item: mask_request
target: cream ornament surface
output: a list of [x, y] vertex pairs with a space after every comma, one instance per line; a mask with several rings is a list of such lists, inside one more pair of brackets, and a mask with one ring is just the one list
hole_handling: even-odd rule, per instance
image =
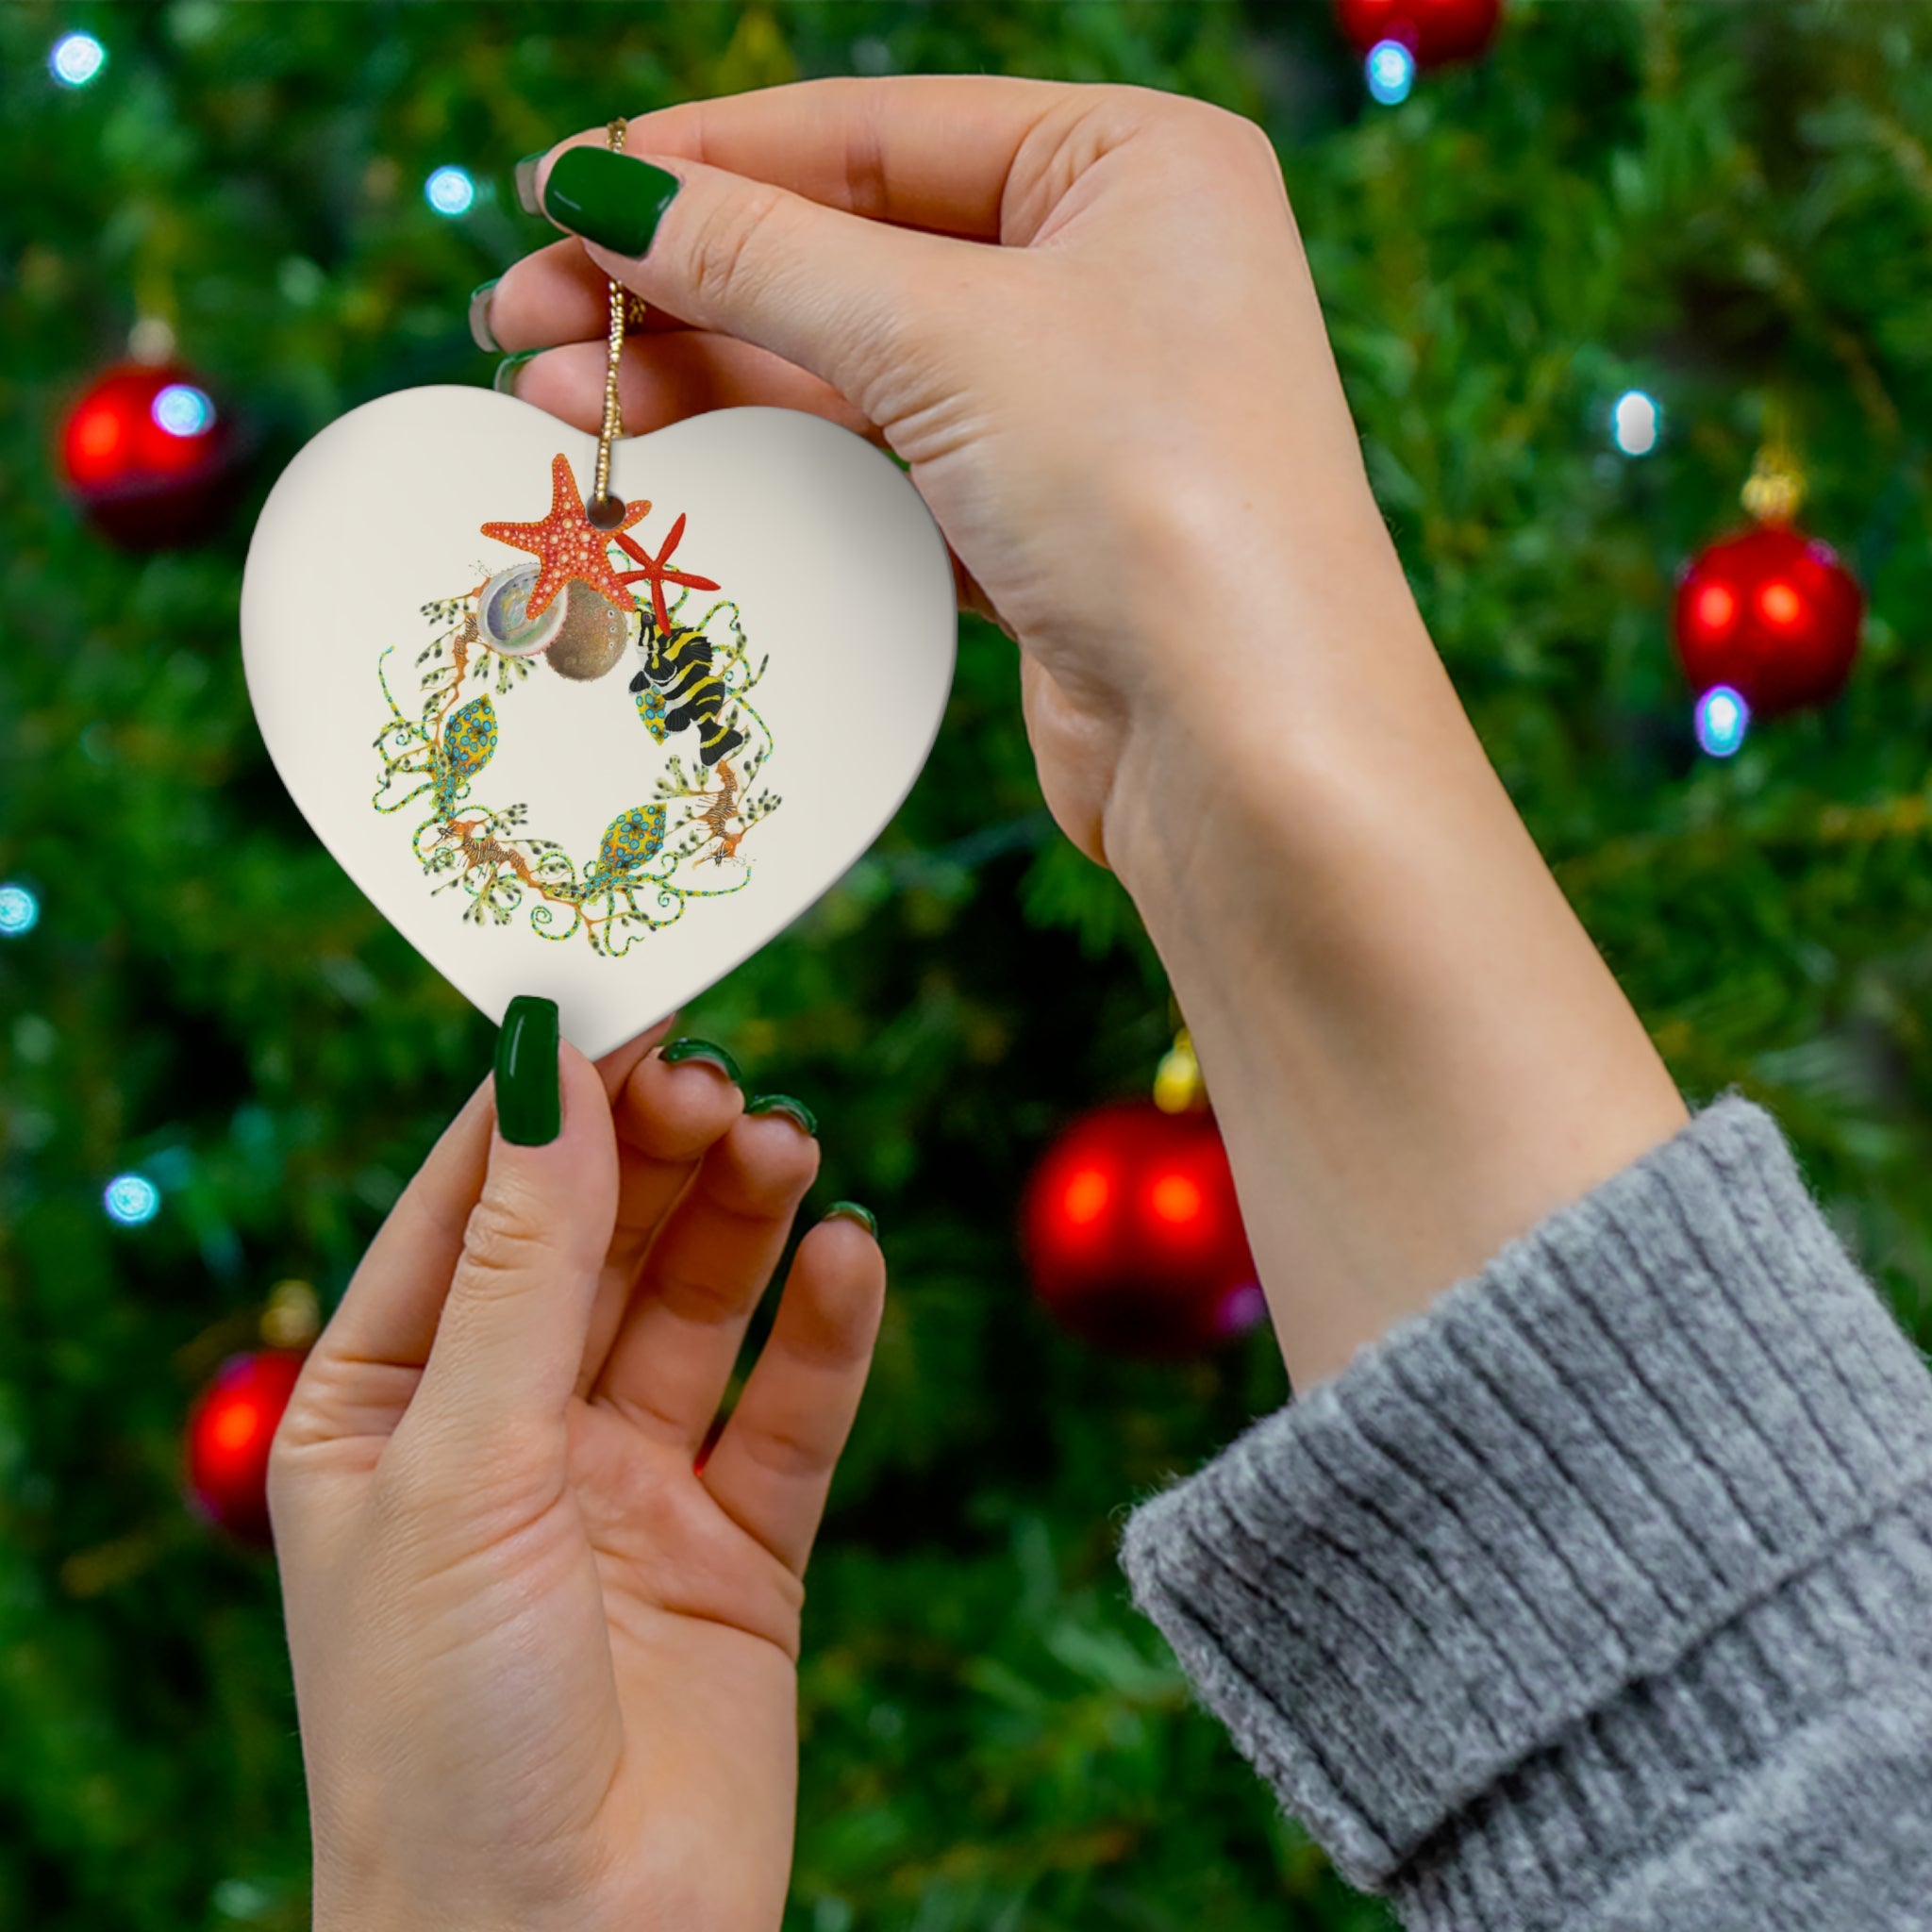
[[564, 1037], [593, 1058], [636, 1035], [749, 957], [829, 889], [875, 839], [916, 779], [935, 739], [954, 674], [957, 613], [945, 543], [911, 482], [865, 441], [817, 417], [765, 407], [722, 410], [614, 444], [609, 487], [627, 508], [621, 529], [592, 529], [585, 512], [596, 440], [516, 399], [467, 387], [401, 391], [355, 408], [311, 440], [275, 482], [246, 558], [241, 612], [245, 680], [263, 739], [295, 803], [358, 888], [434, 966], [495, 1022], [518, 992], [556, 998]]

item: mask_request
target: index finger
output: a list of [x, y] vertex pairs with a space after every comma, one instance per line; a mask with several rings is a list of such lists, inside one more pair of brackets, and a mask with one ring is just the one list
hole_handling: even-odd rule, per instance
[[[687, 158], [779, 187], [825, 206], [891, 224], [975, 240], [1001, 241], [1003, 202], [1026, 142], [1058, 111], [1088, 103], [1094, 91], [1052, 82], [991, 75], [908, 75], [818, 79], [666, 108], [628, 122], [629, 152]], [[602, 142], [602, 133], [586, 133], [582, 141]]]

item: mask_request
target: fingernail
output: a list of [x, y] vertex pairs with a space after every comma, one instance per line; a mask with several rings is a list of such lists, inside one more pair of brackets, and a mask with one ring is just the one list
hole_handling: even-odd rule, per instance
[[620, 255], [635, 258], [646, 254], [661, 218], [681, 185], [675, 175], [650, 163], [598, 147], [580, 145], [568, 148], [553, 165], [542, 192], [543, 211], [558, 224]]
[[804, 1103], [790, 1095], [774, 1094], [756, 1097], [748, 1102], [744, 1110], [747, 1115], [782, 1114], [792, 1120], [807, 1135], [816, 1138], [818, 1125], [815, 1115]]
[[876, 1239], [876, 1220], [871, 1211], [859, 1204], [848, 1201], [841, 1201], [833, 1204], [824, 1218], [827, 1220], [841, 1218], [853, 1221], [863, 1226], [869, 1235]]
[[500, 1029], [495, 1060], [495, 1094], [499, 1126], [505, 1140], [519, 1145], [542, 1145], [554, 1141], [560, 1131], [560, 1098], [558, 1007], [553, 999], [520, 994], [511, 1000]]
[[504, 346], [496, 340], [491, 325], [490, 315], [491, 301], [499, 278], [491, 278], [476, 288], [471, 294], [468, 309], [468, 325], [473, 338], [478, 348], [488, 353], [502, 355]]
[[696, 1060], [715, 1065], [736, 1085], [742, 1085], [741, 1070], [730, 1054], [721, 1046], [699, 1039], [686, 1038], [673, 1041], [660, 1049], [660, 1058], [668, 1063], [675, 1064], [691, 1060]]
[[517, 374], [523, 365], [542, 351], [531, 350], [507, 356], [498, 365], [492, 378], [492, 388], [499, 392], [514, 396]]
[[535, 216], [541, 213], [537, 189], [537, 172], [546, 150], [521, 158], [515, 164], [513, 175], [515, 190], [518, 201], [525, 212]]

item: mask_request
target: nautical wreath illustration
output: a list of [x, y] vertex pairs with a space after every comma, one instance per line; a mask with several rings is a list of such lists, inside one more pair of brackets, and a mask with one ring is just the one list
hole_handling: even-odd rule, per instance
[[[506, 924], [523, 914], [541, 936], [564, 942], [582, 933], [596, 953], [620, 958], [645, 934], [677, 921], [691, 901], [740, 891], [751, 876], [742, 841], [781, 801], [755, 784], [774, 746], [751, 697], [768, 660], [752, 667], [738, 606], [725, 596], [687, 616], [719, 583], [671, 564], [687, 525], [678, 514], [654, 556], [630, 531], [651, 512], [649, 501], [633, 501], [609, 529], [592, 525], [566, 457], [553, 458], [551, 511], [541, 523], [486, 522], [480, 533], [524, 555], [467, 591], [423, 607], [436, 636], [415, 659], [421, 675], [413, 710], [398, 703], [383, 666], [396, 646], [384, 648], [376, 671], [391, 717], [375, 741], [383, 764], [373, 806], [387, 815], [427, 801], [412, 847], [436, 892], [459, 886], [468, 898], [464, 919]], [[658, 747], [676, 739], [647, 796], [616, 817], [583, 868], [563, 845], [526, 827], [526, 805], [486, 801], [490, 760], [541, 658], [555, 675], [582, 681], [600, 679], [627, 660], [637, 665], [627, 686], [644, 735]]]

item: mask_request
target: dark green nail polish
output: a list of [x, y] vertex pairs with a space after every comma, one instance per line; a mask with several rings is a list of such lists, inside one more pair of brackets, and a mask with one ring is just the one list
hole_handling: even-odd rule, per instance
[[499, 278], [492, 278], [478, 286], [472, 293], [468, 307], [468, 325], [473, 338], [478, 348], [488, 353], [502, 355], [502, 345], [495, 338], [490, 322], [490, 304]]
[[875, 1239], [877, 1226], [875, 1218], [871, 1211], [859, 1204], [848, 1201], [841, 1201], [833, 1204], [824, 1218], [827, 1220], [838, 1218], [847, 1219], [861, 1224], [868, 1233]]
[[808, 1135], [816, 1138], [818, 1125], [815, 1115], [804, 1103], [791, 1096], [780, 1094], [758, 1096], [746, 1104], [745, 1112], [751, 1115], [780, 1113], [790, 1118]]
[[505, 357], [498, 365], [492, 379], [492, 388], [500, 393], [514, 395], [517, 375], [521, 366], [543, 351], [530, 350]]
[[646, 254], [662, 216], [681, 185], [675, 175], [647, 162], [597, 147], [580, 145], [568, 148], [554, 164], [542, 192], [543, 211], [556, 223], [620, 255], [635, 258]]
[[511, 1000], [501, 1026], [496, 1050], [494, 1086], [499, 1127], [506, 1141], [522, 1145], [542, 1145], [556, 1140], [560, 1130], [559, 1024], [557, 1002], [539, 996], [520, 995]]
[[720, 1045], [694, 1038], [685, 1038], [671, 1042], [660, 1049], [660, 1058], [668, 1063], [675, 1064], [690, 1060], [697, 1060], [715, 1065], [736, 1085], [742, 1085], [740, 1068], [731, 1055]]
[[541, 209], [537, 193], [537, 172], [546, 150], [521, 158], [515, 164], [513, 177], [517, 199], [524, 211], [532, 215], [541, 214]]

